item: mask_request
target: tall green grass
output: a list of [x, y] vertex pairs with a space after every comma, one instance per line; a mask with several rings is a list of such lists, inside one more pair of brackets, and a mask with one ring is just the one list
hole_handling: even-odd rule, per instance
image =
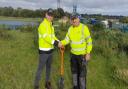
[[[128, 33], [123, 33], [118, 31], [102, 30], [104, 31], [92, 32], [93, 44], [92, 58], [91, 59], [88, 63], [87, 86], [87, 89], [128, 89], [128, 65], [128, 37]], [[33, 83], [35, 75], [36, 70], [38, 65], [38, 48], [37, 39], [38, 41], [37, 34], [37, 30], [34, 28], [28, 28], [30, 30], [25, 30], [26, 29], [22, 28], [19, 30], [0, 30], [0, 89], [33, 89]], [[59, 51], [56, 47], [54, 54], [52, 68], [51, 78], [53, 89], [57, 89], [58, 79], [59, 81], [60, 75], [59, 77], [60, 65], [60, 56]], [[70, 48], [68, 45], [66, 48], [65, 55], [64, 60], [65, 58], [65, 71], [64, 75], [65, 83], [65, 89], [72, 89], [72, 80], [70, 68], [70, 51], [69, 53]], [[61, 27], [57, 27], [56, 34], [59, 39], [63, 39], [66, 33], [66, 30], [61, 31]], [[45, 68], [43, 71], [42, 78], [40, 84], [41, 89], [46, 89], [44, 88], [45, 72]]]

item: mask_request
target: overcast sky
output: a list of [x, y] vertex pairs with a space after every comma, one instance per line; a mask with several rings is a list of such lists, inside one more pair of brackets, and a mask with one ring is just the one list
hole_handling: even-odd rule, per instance
[[[101, 14], [116, 15], [123, 15], [128, 16], [128, 0], [77, 0], [77, 12], [80, 13], [86, 14], [84, 13], [93, 14]], [[15, 8], [20, 7], [30, 9], [37, 9], [41, 8], [44, 9], [52, 8], [56, 9], [57, 7], [57, 0], [0, 0], [0, 7], [9, 6], [11, 6]], [[72, 12], [73, 6], [73, 1], [76, 1], [74, 0], [61, 0], [61, 9], [62, 7], [65, 11]]]

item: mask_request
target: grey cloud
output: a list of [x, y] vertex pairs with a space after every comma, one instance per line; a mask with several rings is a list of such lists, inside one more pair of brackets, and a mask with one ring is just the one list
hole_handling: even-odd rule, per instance
[[[77, 11], [80, 13], [95, 13], [110, 14], [117, 14], [128, 15], [128, 0], [76, 0], [77, 2], [77, 8], [78, 6]], [[32, 9], [45, 8], [43, 9], [52, 8], [57, 8], [57, 0], [0, 0], [0, 6], [12, 6], [16, 8], [17, 7], [27, 8]], [[65, 10], [71, 12], [73, 8], [72, 5], [73, 7], [73, 0], [61, 0], [61, 7]]]

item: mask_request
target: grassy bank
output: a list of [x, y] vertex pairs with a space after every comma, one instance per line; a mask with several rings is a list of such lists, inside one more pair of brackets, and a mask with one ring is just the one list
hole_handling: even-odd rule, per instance
[[[127, 39], [128, 35], [127, 33], [123, 33], [114, 31], [104, 31], [100, 32], [92, 33], [93, 40], [94, 44], [93, 48], [91, 61], [88, 64], [87, 88], [88, 89], [128, 89], [128, 81], [127, 83], [128, 77], [128, 59], [128, 50], [127, 52], [128, 43]], [[33, 89], [33, 82], [38, 63], [38, 51], [36, 41], [37, 43], [37, 39], [35, 35], [37, 31], [13, 30], [0, 30], [0, 52], [1, 50], [0, 57], [0, 89]], [[60, 65], [59, 61], [60, 55], [59, 57], [59, 52], [57, 49], [54, 51], [54, 55], [52, 69], [52, 73], [51, 77], [53, 89], [57, 89], [57, 85], [59, 77], [59, 67]], [[65, 58], [65, 73], [64, 77], [65, 81], [65, 89], [72, 89], [71, 75], [70, 68], [69, 47], [66, 47]], [[65, 31], [57, 31], [57, 36], [62, 39], [62, 38], [65, 34]], [[40, 83], [41, 87], [41, 89], [45, 89], [44, 86], [44, 74], [45, 76], [44, 69], [43, 73], [43, 77]], [[58, 35], [61, 34], [63, 35]]]
[[30, 18], [18, 17], [12, 17], [0, 16], [0, 20], [10, 20], [14, 21], [12, 20], [16, 21], [20, 21], [31, 22], [29, 21], [36, 22], [40, 22], [41, 20], [41, 18]]

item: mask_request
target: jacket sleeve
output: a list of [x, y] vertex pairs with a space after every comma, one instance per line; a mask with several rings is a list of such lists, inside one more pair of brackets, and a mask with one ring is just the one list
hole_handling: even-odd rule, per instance
[[92, 38], [91, 38], [89, 30], [87, 26], [85, 26], [84, 32], [85, 36], [85, 40], [87, 44], [86, 46], [88, 47], [86, 47], [87, 49], [86, 48], [87, 52], [85, 53], [90, 53], [92, 49]]
[[49, 35], [48, 32], [46, 28], [47, 27], [42, 24], [41, 23], [38, 29], [39, 37], [40, 38], [41, 37], [42, 38], [47, 42], [50, 44], [54, 44], [55, 38], [54, 40], [54, 36], [53, 38], [50, 33]]
[[69, 44], [70, 40], [69, 35], [67, 32], [65, 39], [61, 41], [61, 42], [64, 46], [68, 44]]
[[53, 36], [54, 40], [59, 41], [59, 39], [55, 36], [54, 27], [53, 30]]

